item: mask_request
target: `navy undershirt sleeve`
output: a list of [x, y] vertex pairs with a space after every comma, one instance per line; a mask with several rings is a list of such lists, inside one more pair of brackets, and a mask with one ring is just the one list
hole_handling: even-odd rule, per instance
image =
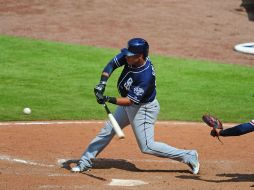
[[125, 60], [124, 56], [120, 53], [121, 54], [116, 55], [105, 67], [103, 71], [104, 72], [108, 73], [109, 75], [110, 76], [115, 69], [124, 65], [126, 61]]
[[238, 136], [254, 131], [254, 126], [250, 123], [244, 123], [239, 125], [238, 125], [234, 127], [226, 129], [221, 131], [220, 134], [222, 136]]

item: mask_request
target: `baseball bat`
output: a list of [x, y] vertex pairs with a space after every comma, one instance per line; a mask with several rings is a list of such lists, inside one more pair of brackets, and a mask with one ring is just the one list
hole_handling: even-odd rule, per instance
[[103, 105], [108, 115], [110, 121], [113, 127], [113, 128], [115, 131], [119, 139], [124, 139], [125, 137], [125, 136], [122, 130], [119, 125], [115, 119], [113, 115], [110, 111], [105, 102]]

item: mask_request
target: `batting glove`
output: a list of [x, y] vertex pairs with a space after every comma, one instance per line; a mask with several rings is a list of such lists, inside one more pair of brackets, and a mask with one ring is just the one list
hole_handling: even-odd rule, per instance
[[106, 87], [106, 83], [102, 82], [101, 82], [95, 86], [94, 91], [95, 95], [97, 93], [99, 93], [103, 95], [104, 92]]

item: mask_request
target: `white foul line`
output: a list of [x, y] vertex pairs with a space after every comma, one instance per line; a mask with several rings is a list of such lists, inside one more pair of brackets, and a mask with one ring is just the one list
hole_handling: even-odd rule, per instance
[[9, 156], [4, 155], [0, 155], [0, 160], [4, 160], [6, 161], [19, 163], [29, 165], [31, 165], [45, 167], [55, 167], [55, 165], [50, 165], [38, 163], [31, 161], [29, 161], [17, 158], [13, 158]]
[[[64, 162], [65, 162], [71, 159], [57, 159], [57, 163], [55, 165], [49, 164], [44, 164], [32, 161], [22, 159], [18, 158], [14, 158], [10, 156], [6, 155], [0, 155], [0, 160], [16, 163], [20, 163], [21, 164], [37, 166], [44, 167], [62, 167]], [[155, 162], [159, 163], [163, 162], [167, 163], [165, 162], [177, 163], [176, 161], [167, 159], [163, 160], [159, 160], [143, 159], [128, 159], [125, 161], [132, 162]], [[115, 161], [113, 160], [115, 159], [106, 159], [108, 160]], [[117, 159], [115, 160], [116, 161], [117, 161]]]
[[[45, 164], [27, 160], [22, 159], [18, 158], [14, 158], [10, 156], [4, 155], [0, 155], [0, 160], [16, 163], [18, 163], [28, 165], [44, 167], [50, 168], [55, 167], [63, 167], [63, 164], [64, 162], [70, 160], [68, 159], [58, 159], [56, 164]], [[160, 160], [146, 159], [126, 159], [126, 161], [131, 162], [140, 162], [144, 163], [145, 162], [149, 163], [153, 162], [154, 163], [165, 163], [178, 164], [179, 162], [173, 160], [167, 159]], [[220, 161], [214, 160], [207, 160], [202, 162], [203, 163], [222, 164], [228, 163], [233, 165], [240, 161], [221, 160]], [[58, 174], [53, 174], [50, 176], [49, 174], [49, 177], [51, 177], [55, 175], [57, 176]], [[117, 158], [116, 160], [112, 159], [112, 161], [117, 161]], [[59, 176], [63, 175], [61, 174], [59, 174]], [[106, 159], [109, 160], [111, 159]], [[68, 176], [67, 174], [66, 176]]]
[[24, 121], [20, 121], [18, 122], [0, 122], [0, 126], [4, 126], [21, 125], [52, 125], [52, 124], [56, 125], [73, 124], [101, 124], [105, 122], [101, 121], [27, 121], [29, 122]]
[[[26, 121], [8, 122], [0, 122], [0, 126], [20, 126], [37, 125], [57, 125], [76, 124], [103, 124], [107, 121], [97, 120], [82, 120], [78, 121]], [[201, 122], [197, 122], [179, 121], [158, 121], [154, 124], [165, 125], [167, 125], [167, 127], [171, 127], [172, 125], [189, 126], [196, 126], [205, 125], [205, 124]], [[226, 127], [230, 127], [236, 125], [236, 123], [224, 123], [223, 125]]]

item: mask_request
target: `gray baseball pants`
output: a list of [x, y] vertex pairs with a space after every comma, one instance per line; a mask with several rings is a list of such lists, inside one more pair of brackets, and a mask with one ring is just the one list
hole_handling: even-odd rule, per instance
[[[193, 150], [188, 150], [178, 149], [161, 142], [154, 142], [154, 127], [160, 108], [158, 101], [155, 99], [154, 101], [149, 103], [138, 105], [134, 104], [130, 106], [118, 106], [114, 114], [114, 116], [120, 127], [123, 128], [130, 124], [132, 128], [136, 138], [139, 147], [142, 153], [154, 155], [159, 157], [163, 157], [168, 158], [182, 162], [187, 163], [196, 152]], [[99, 133], [91, 142], [86, 150], [81, 157], [79, 164], [81, 168], [92, 168], [92, 163], [91, 159], [95, 158], [111, 141], [115, 134], [114, 130], [111, 125], [110, 121], [107, 121], [104, 126]]]

